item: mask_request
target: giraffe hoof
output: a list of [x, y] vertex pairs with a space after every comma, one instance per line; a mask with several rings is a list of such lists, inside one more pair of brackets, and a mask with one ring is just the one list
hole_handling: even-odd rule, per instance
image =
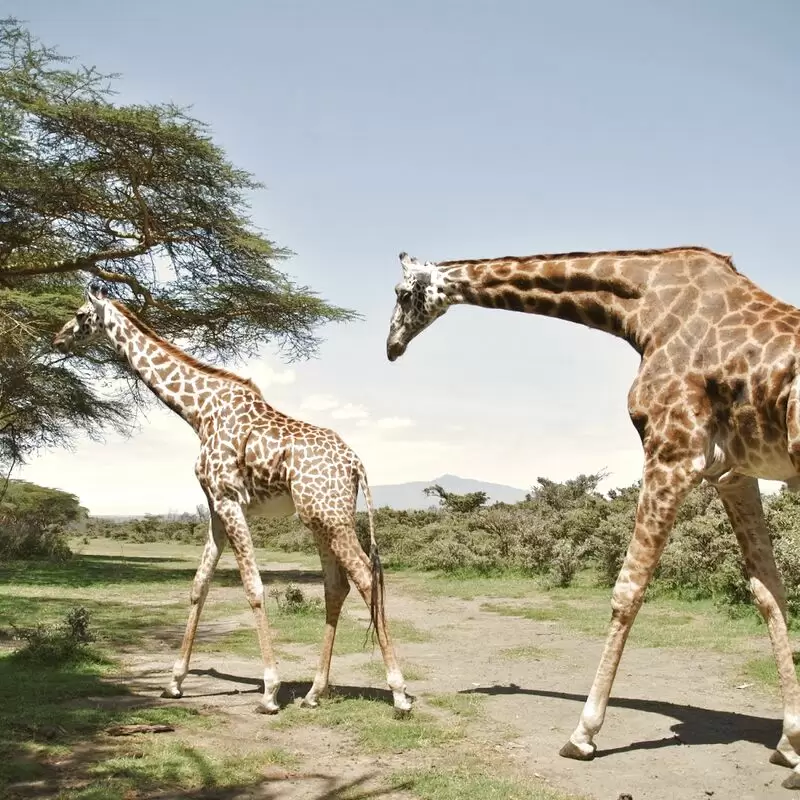
[[800, 790], [800, 774], [793, 772], [781, 783], [783, 788], [791, 790]]
[[279, 713], [279, 706], [276, 704], [266, 704], [262, 702], [255, 707], [254, 711], [260, 714], [273, 715]]
[[161, 698], [170, 699], [179, 699], [183, 697], [183, 692], [179, 689], [165, 688], [161, 694]]
[[307, 708], [314, 709], [319, 707], [319, 703], [317, 697], [311, 697], [307, 696], [302, 699], [300, 704], [302, 708]]
[[409, 704], [408, 706], [404, 706], [400, 707], [396, 706], [393, 709], [393, 715], [395, 719], [406, 719], [410, 717], [412, 713], [412, 706]]
[[769, 762], [772, 764], [777, 765], [782, 767], [793, 768], [793, 764], [777, 749], [770, 755]]
[[577, 760], [586, 761], [593, 760], [596, 750], [596, 746], [594, 743], [576, 744], [570, 740], [559, 750], [559, 755], [563, 757]]

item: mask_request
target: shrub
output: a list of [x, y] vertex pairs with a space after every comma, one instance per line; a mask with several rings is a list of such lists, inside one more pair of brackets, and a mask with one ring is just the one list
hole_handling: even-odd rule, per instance
[[619, 510], [611, 511], [599, 525], [593, 539], [592, 551], [598, 570], [598, 580], [601, 585], [608, 586], [613, 586], [617, 579], [631, 538], [634, 530], [636, 511], [635, 505], [625, 508], [620, 504]]
[[87, 646], [96, 639], [90, 630], [89, 612], [83, 607], [73, 607], [66, 615], [64, 620], [50, 625], [39, 625], [29, 629], [15, 629], [16, 638], [26, 643], [14, 652], [13, 658], [44, 666], [56, 666], [66, 664], [92, 656]]
[[546, 585], [562, 588], [570, 586], [582, 563], [584, 557], [592, 543], [588, 541], [578, 544], [568, 539], [561, 539], [555, 541], [548, 571]]
[[295, 614], [307, 614], [312, 613], [316, 614], [320, 611], [322, 603], [318, 598], [310, 599], [306, 598], [301, 588], [291, 583], [282, 589], [277, 587], [270, 591], [270, 595], [275, 599], [280, 613]]

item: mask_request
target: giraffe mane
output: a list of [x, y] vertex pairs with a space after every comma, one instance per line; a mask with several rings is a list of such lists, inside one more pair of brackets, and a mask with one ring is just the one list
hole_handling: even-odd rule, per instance
[[665, 248], [620, 250], [592, 251], [586, 252], [582, 251], [542, 254], [523, 256], [508, 256], [496, 258], [474, 259], [452, 260], [437, 262], [437, 266], [443, 267], [484, 263], [488, 261], [511, 261], [520, 263], [534, 260], [541, 261], [550, 261], [589, 257], [622, 256], [640, 256], [644, 257], [685, 252], [695, 252], [710, 256], [721, 261], [729, 268], [738, 273], [731, 255], [722, 254], [702, 246], [677, 246]]
[[211, 376], [233, 381], [254, 390], [261, 395], [260, 391], [253, 381], [227, 369], [213, 366], [194, 357], [159, 335], [139, 318], [129, 309], [119, 301], [112, 300], [112, 305], [132, 324], [141, 332], [158, 343], [163, 350], [182, 362]]

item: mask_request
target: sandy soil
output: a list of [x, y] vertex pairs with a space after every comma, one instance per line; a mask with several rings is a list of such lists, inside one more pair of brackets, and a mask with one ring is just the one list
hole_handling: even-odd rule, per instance
[[[676, 649], [626, 648], [594, 762], [584, 763], [560, 758], [557, 753], [576, 723], [600, 655], [602, 642], [565, 633], [552, 623], [507, 617], [480, 610], [481, 601], [415, 595], [402, 577], [387, 576], [389, 618], [402, 619], [431, 634], [430, 642], [397, 644], [400, 658], [426, 669], [427, 679], [407, 682], [422, 708], [426, 693], [478, 693], [486, 696], [483, 715], [471, 725], [467, 746], [512, 775], [534, 775], [563, 790], [599, 800], [616, 800], [622, 792], [637, 800], [703, 800], [766, 800], [793, 796], [780, 785], [790, 772], [767, 762], [780, 734], [780, 703], [775, 693], [752, 686], [739, 689], [737, 656]], [[363, 790], [359, 797], [408, 798], [406, 792], [380, 792], [381, 777], [399, 768], [425, 766], [436, 756], [420, 750], [363, 757], [341, 732], [307, 724], [282, 731], [273, 727], [273, 719], [252, 713], [258, 697], [260, 666], [258, 660], [197, 653], [181, 701], [225, 713], [229, 724], [197, 736], [213, 736], [219, 747], [240, 752], [276, 745], [299, 755], [305, 765], [296, 772], [276, 769], [273, 782], [234, 796], [306, 800], [339, 797], [346, 788]], [[156, 699], [166, 682], [176, 650], [165, 644], [156, 651], [130, 656], [128, 681], [144, 696]], [[293, 647], [300, 659], [280, 663], [283, 702], [303, 693], [316, 665], [317, 647]], [[363, 662], [380, 658], [377, 651], [334, 657], [332, 677], [335, 686], [384, 688], [382, 682], [365, 676]], [[203, 636], [213, 637], [249, 621], [249, 613], [216, 624], [201, 626]], [[500, 654], [504, 649], [523, 646], [540, 647], [547, 651], [540, 659], [510, 659]], [[235, 599], [241, 590], [215, 588], [208, 602]], [[366, 621], [366, 610], [352, 593], [345, 610]], [[311, 594], [322, 592], [312, 584], [303, 587]], [[166, 638], [177, 642], [181, 630]], [[765, 635], [763, 653], [770, 649]]]

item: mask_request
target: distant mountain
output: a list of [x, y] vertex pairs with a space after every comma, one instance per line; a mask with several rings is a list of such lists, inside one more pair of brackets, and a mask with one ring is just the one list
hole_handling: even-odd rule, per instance
[[[423, 491], [428, 486], [439, 483], [446, 491], [458, 494], [466, 494], [471, 492], [484, 491], [489, 497], [489, 504], [497, 502], [515, 503], [525, 499], [526, 490], [504, 485], [446, 474], [428, 481], [418, 481], [400, 484], [371, 486], [374, 505], [378, 507], [387, 506], [397, 509], [425, 509], [439, 504], [438, 498], [426, 496]], [[363, 497], [359, 492], [358, 509], [365, 509]]]
[[[497, 502], [515, 503], [525, 499], [526, 490], [504, 485], [446, 474], [428, 481], [418, 481], [400, 484], [370, 486], [375, 507], [388, 506], [395, 509], [425, 509], [439, 506], [438, 498], [426, 496], [423, 491], [426, 487], [436, 484], [441, 485], [446, 491], [457, 494], [466, 494], [472, 492], [485, 491], [489, 498], [488, 505]], [[105, 519], [117, 522], [123, 522], [144, 517], [144, 513], [140, 515], [91, 515], [97, 519]], [[365, 510], [363, 495], [359, 491], [358, 510]]]

